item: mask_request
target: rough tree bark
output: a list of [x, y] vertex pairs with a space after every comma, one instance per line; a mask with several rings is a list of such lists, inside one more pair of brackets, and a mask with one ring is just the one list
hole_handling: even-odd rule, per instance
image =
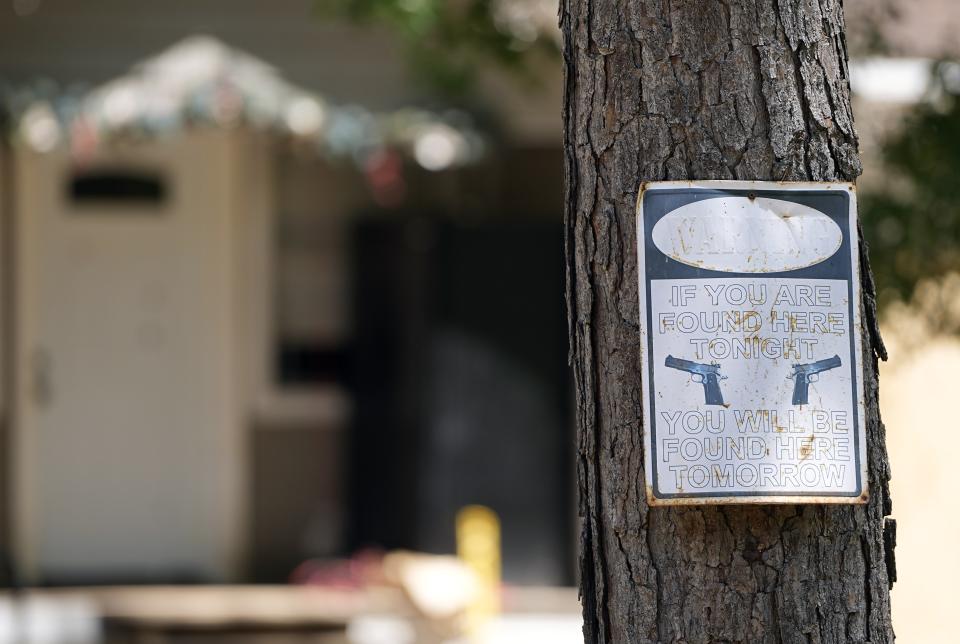
[[870, 502], [864, 506], [724, 506], [650, 509], [645, 501], [639, 352], [635, 214], [637, 191], [641, 180], [694, 179], [791, 180], [853, 180], [861, 172], [849, 96], [847, 57], [841, 0], [561, 0], [560, 19], [565, 38], [568, 310], [577, 407], [581, 533], [581, 586], [587, 642], [713, 642], [774, 643], [893, 642], [888, 586], [894, 579], [887, 457], [877, 403], [877, 357], [886, 358], [876, 325], [874, 289], [863, 243], [864, 343]]

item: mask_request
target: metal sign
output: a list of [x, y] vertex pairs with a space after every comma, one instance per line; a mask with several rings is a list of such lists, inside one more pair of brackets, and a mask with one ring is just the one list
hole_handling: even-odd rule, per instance
[[647, 183], [642, 186], [638, 204], [638, 262], [647, 498], [652, 505], [728, 503], [863, 503], [867, 492], [857, 221], [854, 186], [847, 184], [706, 181]]

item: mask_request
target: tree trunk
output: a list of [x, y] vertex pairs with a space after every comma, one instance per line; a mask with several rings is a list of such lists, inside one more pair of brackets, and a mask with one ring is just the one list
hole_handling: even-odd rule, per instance
[[648, 508], [644, 493], [635, 213], [638, 186], [642, 180], [723, 179], [760, 180], [854, 180], [860, 169], [849, 96], [847, 57], [840, 0], [562, 0], [561, 23], [565, 38], [566, 94], [565, 105], [568, 307], [577, 410], [581, 535], [581, 586], [587, 642], [715, 642], [772, 643], [893, 642], [888, 587], [893, 578], [888, 463], [877, 403], [877, 357], [886, 358], [876, 325], [874, 289], [862, 242], [861, 249], [870, 500], [867, 505], [727, 506]]

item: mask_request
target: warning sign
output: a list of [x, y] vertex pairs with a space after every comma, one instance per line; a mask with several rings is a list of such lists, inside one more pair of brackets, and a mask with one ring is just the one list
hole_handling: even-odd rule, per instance
[[650, 504], [733, 503], [857, 503], [866, 501], [866, 476], [860, 303], [855, 194], [851, 184], [769, 183], [708, 181], [649, 183], [642, 188], [638, 206], [638, 261], [647, 491]]

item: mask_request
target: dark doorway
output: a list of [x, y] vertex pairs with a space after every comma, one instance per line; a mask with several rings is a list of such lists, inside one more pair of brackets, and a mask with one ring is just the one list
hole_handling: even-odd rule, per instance
[[492, 507], [502, 519], [504, 579], [517, 583], [559, 584], [572, 582], [572, 466], [565, 317], [563, 298], [562, 229], [558, 221], [500, 220], [471, 225], [440, 220], [412, 219], [401, 221], [366, 220], [356, 233], [356, 415], [351, 441], [350, 546], [373, 544], [442, 553], [454, 552], [454, 516], [461, 506], [478, 503]]

